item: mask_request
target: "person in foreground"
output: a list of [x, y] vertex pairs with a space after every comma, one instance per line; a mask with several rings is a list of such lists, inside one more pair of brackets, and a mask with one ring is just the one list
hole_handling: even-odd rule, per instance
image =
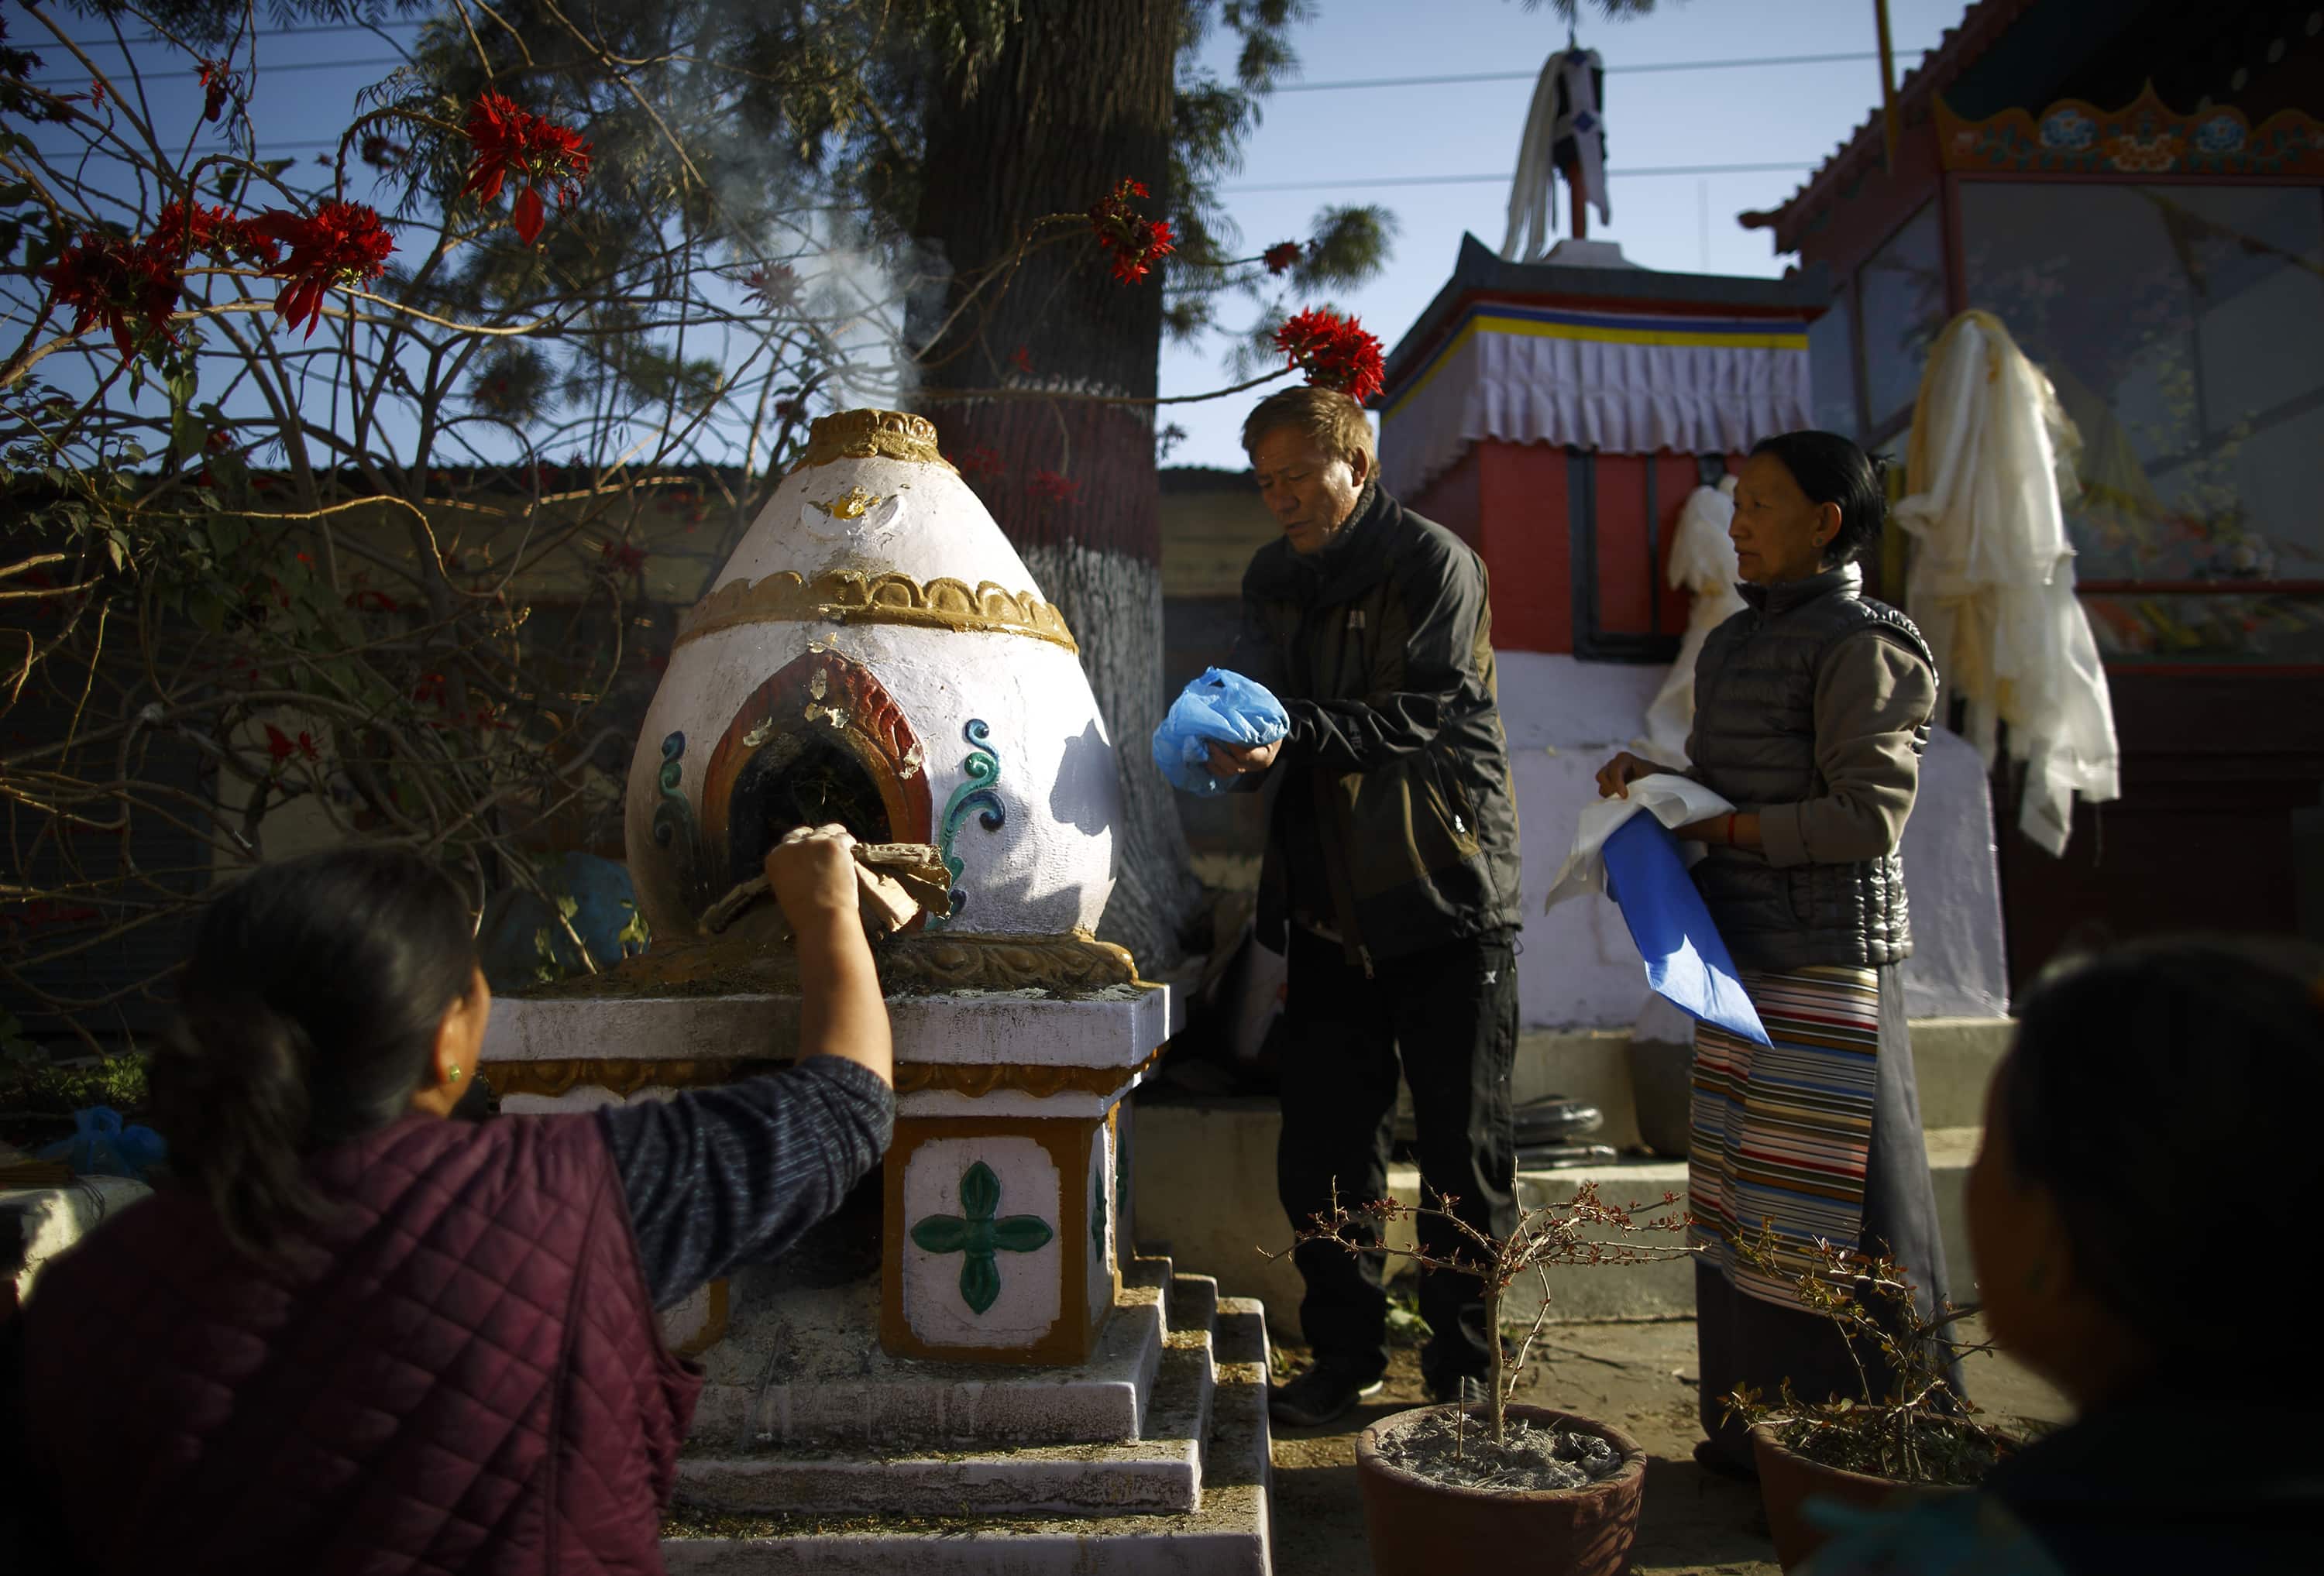
[[[1674, 832], [1708, 847], [1692, 875], [1773, 1045], [1766, 1048], [1709, 1025], [1698, 1025], [1692, 1074], [1689, 1194], [1696, 1271], [1702, 1463], [1727, 1473], [1752, 1473], [1748, 1431], [1720, 1403], [1740, 1383], [1775, 1396], [1787, 1378], [1803, 1400], [1860, 1396], [1863, 1378], [1831, 1324], [1799, 1304], [1788, 1274], [1808, 1268], [1815, 1243], [1883, 1249], [1911, 1272], [1925, 1312], [1946, 1295], [1947, 1276], [1896, 966], [1912, 952], [1900, 840], [1913, 807], [1939, 686], [1929, 648], [1908, 618], [1863, 595], [1857, 560], [1878, 543], [1886, 507], [1880, 475], [1861, 448], [1837, 434], [1803, 430], [1761, 441], [1741, 468], [1731, 527], [1747, 606], [1712, 631], [1698, 657], [1688, 772], [1738, 809]], [[1623, 795], [1637, 777], [1674, 770], [1624, 752], [1600, 771], [1600, 796]], [[1773, 1229], [1780, 1275], [1738, 1261], [1736, 1235]]]
[[[1376, 482], [1373, 440], [1364, 410], [1345, 393], [1309, 386], [1276, 393], [1253, 409], [1242, 434], [1262, 495], [1284, 534], [1257, 553], [1244, 578], [1245, 627], [1231, 665], [1281, 698], [1291, 729], [1280, 743], [1241, 749], [1214, 744], [1211, 770], [1274, 791], [1260, 891], [1259, 940], [1287, 954], [1277, 1188], [1294, 1231], [1334, 1205], [1384, 1197], [1390, 1120], [1400, 1074], [1412, 1091], [1422, 1191], [1430, 1203], [1450, 1197], [1462, 1221], [1489, 1236], [1507, 1236], [1517, 1223], [1511, 1074], [1517, 1031], [1517, 826], [1495, 681], [1487, 578], [1482, 560], [1445, 529], [1406, 510]], [[1306, 1286], [1299, 1317], [1314, 1361], [1269, 1397], [1272, 1417], [1294, 1427], [1327, 1424], [1379, 1385], [1388, 1364], [1388, 1306], [1378, 1257], [1309, 1241], [1293, 1254]], [[1422, 1355], [1423, 1378], [1435, 1400], [1472, 1398], [1489, 1363], [1480, 1289], [1473, 1276], [1438, 1271], [1423, 1278], [1419, 1303], [1434, 1335]], [[1420, 1225], [1424, 1244], [1448, 1258], [1463, 1245], [1452, 1224], [1433, 1217]]]
[[2066, 1393], [2077, 1419], [2001, 1462], [1978, 1490], [1872, 1514], [1820, 1507], [1841, 1529], [1803, 1569], [1816, 1576], [2119, 1576], [2200, 1571], [2225, 1576], [2324, 1570], [2324, 1383], [2294, 1349], [2301, 1327], [2263, 1286], [2301, 1260], [2324, 1176], [2312, 1117], [2324, 1100], [2324, 951], [2287, 940], [2188, 937], [2127, 945], [2053, 971], [2021, 1006], [2014, 1046], [1989, 1084], [1983, 1143], [1967, 1184], [1967, 1219], [1985, 1319], [1994, 1340]]
[[150, 1070], [157, 1124], [171, 1146], [171, 1179], [46, 1268], [19, 1320], [21, 1352], [0, 1351], [0, 1386], [21, 1385], [11, 1485], [50, 1511], [19, 1568], [141, 1576], [165, 1571], [659, 1572], [658, 1528], [701, 1380], [662, 1344], [654, 1313], [739, 1264], [773, 1257], [834, 1208], [885, 1150], [893, 1118], [890, 1033], [858, 909], [849, 837], [828, 827], [793, 833], [767, 857], [766, 871], [798, 940], [805, 990], [798, 1063], [762, 1078], [591, 1113], [447, 1121], [475, 1079], [490, 1004], [464, 899], [433, 868], [403, 851], [348, 848], [259, 869], [209, 905], [180, 980], [179, 1019]]

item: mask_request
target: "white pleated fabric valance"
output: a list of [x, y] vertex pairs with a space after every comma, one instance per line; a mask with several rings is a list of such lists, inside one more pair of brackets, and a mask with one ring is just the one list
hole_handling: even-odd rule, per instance
[[1381, 421], [1382, 480], [1391, 492], [1410, 497], [1458, 461], [1472, 443], [1484, 439], [1573, 446], [1610, 453], [1742, 451], [1763, 437], [1812, 425], [1806, 325], [1790, 318], [1729, 318], [1481, 303], [1471, 308], [1454, 331], [1402, 389], [1394, 392]]

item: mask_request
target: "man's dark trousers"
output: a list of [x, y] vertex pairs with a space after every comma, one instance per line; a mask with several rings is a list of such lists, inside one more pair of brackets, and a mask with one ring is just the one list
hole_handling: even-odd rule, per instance
[[[1517, 1000], [1514, 947], [1507, 932], [1458, 941], [1374, 964], [1371, 979], [1339, 945], [1295, 924], [1290, 926], [1281, 1073], [1282, 1133], [1278, 1150], [1278, 1194], [1296, 1230], [1331, 1210], [1334, 1180], [1342, 1203], [1383, 1198], [1399, 1066], [1412, 1090], [1424, 1201], [1453, 1195], [1459, 1217], [1482, 1232], [1505, 1237], [1516, 1222], [1510, 1078], [1517, 1035]], [[1387, 1304], [1379, 1254], [1357, 1255], [1326, 1242], [1305, 1242], [1294, 1254], [1306, 1286], [1299, 1316], [1316, 1361], [1365, 1385], [1387, 1367]], [[1434, 1387], [1488, 1371], [1489, 1353], [1480, 1288], [1473, 1276], [1431, 1271], [1420, 1280], [1419, 1310], [1434, 1333], [1421, 1360], [1425, 1379]], [[1449, 1256], [1465, 1244], [1451, 1221], [1424, 1219], [1419, 1229], [1424, 1249]]]

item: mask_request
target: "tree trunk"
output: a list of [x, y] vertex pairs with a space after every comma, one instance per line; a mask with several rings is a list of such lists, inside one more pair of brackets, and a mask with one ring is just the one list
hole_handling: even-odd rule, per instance
[[[945, 400], [945, 390], [1001, 387], [1148, 398], [1157, 392], [1162, 311], [1159, 275], [1119, 283], [1086, 230], [1038, 250], [1006, 284], [989, 287], [926, 356], [921, 407], [1074, 634], [1118, 759], [1124, 816], [1116, 829], [1116, 886], [1102, 930], [1153, 969], [1179, 960], [1179, 932], [1200, 894], [1169, 788], [1151, 766], [1147, 743], [1166, 706], [1153, 408], [1067, 399]], [[1151, 217], [1167, 211], [1176, 54], [1185, 20], [1181, 0], [1024, 0], [1022, 22], [971, 95], [955, 81], [939, 87], [927, 118], [927, 152], [916, 235], [940, 248], [954, 276], [942, 309], [946, 316], [1042, 217], [1085, 210], [1127, 177], [1142, 180], [1154, 195], [1135, 206]], [[1034, 484], [1044, 471], [1074, 484], [1065, 498]]]

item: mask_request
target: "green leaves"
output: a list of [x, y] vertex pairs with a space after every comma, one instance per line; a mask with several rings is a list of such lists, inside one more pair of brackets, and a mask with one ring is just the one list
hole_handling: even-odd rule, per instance
[[960, 1184], [960, 1195], [964, 1209], [969, 1219], [978, 1221], [991, 1220], [997, 1211], [1001, 1190], [998, 1177], [984, 1162], [977, 1161], [964, 1173]]
[[909, 1233], [915, 1244], [930, 1253], [945, 1254], [965, 1251], [968, 1244], [968, 1222], [961, 1218], [949, 1216], [930, 1216], [915, 1225]]
[[991, 1238], [997, 1248], [1014, 1252], [1033, 1252], [1047, 1245], [1053, 1238], [1053, 1230], [1047, 1222], [1035, 1216], [1021, 1215], [995, 1220], [991, 1225]]
[[988, 1255], [973, 1255], [964, 1262], [959, 1279], [959, 1288], [964, 1300], [973, 1312], [980, 1315], [987, 1312], [997, 1299], [1001, 1289], [999, 1268], [994, 1257]]
[[912, 1241], [925, 1251], [940, 1254], [959, 1253], [965, 1255], [958, 1283], [963, 1299], [976, 1314], [986, 1313], [997, 1299], [1001, 1286], [997, 1252], [1030, 1253], [1046, 1247], [1055, 1237], [1051, 1226], [1037, 1216], [1021, 1215], [995, 1219], [1002, 1191], [1000, 1179], [981, 1159], [972, 1164], [962, 1175], [959, 1193], [965, 1218], [934, 1214], [915, 1224], [908, 1232]]

